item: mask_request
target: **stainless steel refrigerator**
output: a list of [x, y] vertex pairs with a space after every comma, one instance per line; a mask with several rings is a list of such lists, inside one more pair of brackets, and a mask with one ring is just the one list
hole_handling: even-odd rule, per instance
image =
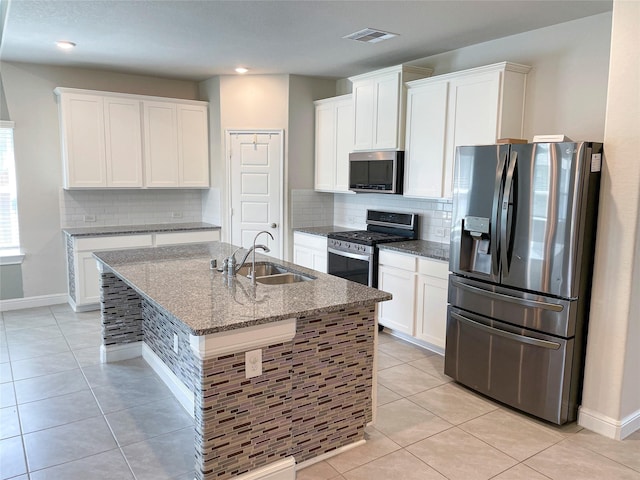
[[530, 414], [557, 424], [575, 420], [580, 399], [594, 249], [602, 151], [602, 144], [591, 142], [565, 142], [457, 147], [455, 163], [448, 302], [445, 360], [445, 373], [460, 383], [486, 395]]

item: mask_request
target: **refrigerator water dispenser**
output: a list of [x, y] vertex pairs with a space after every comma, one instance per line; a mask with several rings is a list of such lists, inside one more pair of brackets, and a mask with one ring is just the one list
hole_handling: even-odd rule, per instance
[[466, 251], [461, 252], [461, 259], [467, 256], [465, 263], [469, 271], [479, 273], [490, 274], [491, 268], [490, 237], [489, 239], [490, 223], [489, 218], [481, 217], [467, 216], [463, 221], [462, 246]]

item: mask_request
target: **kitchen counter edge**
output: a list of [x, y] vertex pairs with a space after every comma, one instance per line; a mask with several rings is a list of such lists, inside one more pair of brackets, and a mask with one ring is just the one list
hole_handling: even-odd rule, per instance
[[379, 250], [386, 250], [415, 255], [448, 262], [449, 260], [449, 244], [423, 240], [412, 240], [411, 241], [384, 243], [378, 245]]
[[133, 225], [102, 226], [88, 227], [81, 227], [63, 228], [62, 231], [67, 235], [71, 237], [102, 236], [111, 236], [152, 233], [157, 232], [170, 232], [221, 230], [220, 226], [202, 222], [189, 222], [187, 223], [171, 223], [155, 224]]

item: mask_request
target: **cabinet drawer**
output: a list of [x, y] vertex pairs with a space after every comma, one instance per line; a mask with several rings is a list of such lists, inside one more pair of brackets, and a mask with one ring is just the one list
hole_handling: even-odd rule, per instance
[[219, 240], [219, 231], [190, 231], [188, 232], [180, 232], [158, 233], [155, 234], [155, 246], [192, 243], [210, 242]]
[[449, 266], [448, 262], [426, 258], [418, 258], [418, 273], [443, 279], [443, 280], [447, 280], [449, 272]]
[[304, 233], [302, 232], [294, 232], [294, 244], [300, 246], [305, 246], [313, 249], [326, 251], [327, 247], [327, 238], [323, 236]]
[[75, 240], [75, 248], [79, 251], [93, 251], [113, 249], [130, 248], [149, 247], [153, 245], [151, 234], [146, 234], [142, 235], [114, 236], [79, 238]]
[[381, 250], [379, 253], [379, 264], [393, 267], [414, 272], [416, 271], [416, 265], [417, 257], [411, 255], [407, 255], [399, 253], [392, 252], [385, 250]]

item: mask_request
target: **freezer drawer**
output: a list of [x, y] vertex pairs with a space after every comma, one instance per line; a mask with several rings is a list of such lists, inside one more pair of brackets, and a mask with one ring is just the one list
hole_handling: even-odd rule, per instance
[[449, 306], [447, 322], [445, 360], [445, 373], [460, 383], [499, 401], [538, 417], [557, 424], [575, 420], [577, 411], [577, 382], [571, 382], [572, 375], [576, 375], [574, 357], [574, 339], [564, 339], [541, 334], [516, 327]]
[[463, 310], [469, 311], [521, 327], [563, 337], [581, 336], [584, 319], [579, 318], [583, 316], [578, 299], [571, 301], [524, 292], [450, 274], [448, 294], [448, 303]]

